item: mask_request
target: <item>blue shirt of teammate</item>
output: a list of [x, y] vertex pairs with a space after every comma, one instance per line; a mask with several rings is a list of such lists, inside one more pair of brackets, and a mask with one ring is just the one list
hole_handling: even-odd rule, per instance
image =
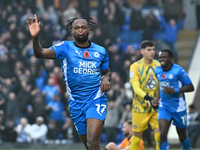
[[75, 45], [74, 41], [62, 41], [62, 42], [49, 48], [54, 50], [56, 54], [56, 59], [60, 59], [61, 61], [62, 68], [64, 80], [66, 82], [67, 90], [68, 95], [70, 95], [70, 100], [73, 100], [81, 104], [80, 105], [80, 106], [85, 104], [91, 99], [96, 99], [100, 97], [105, 95], [101, 95], [100, 85], [101, 81], [100, 70], [107, 70], [109, 67], [109, 59], [106, 49], [90, 41], [91, 45], [89, 47], [83, 48], [76, 45]]
[[189, 77], [184, 69], [180, 66], [176, 64], [173, 64], [172, 68], [168, 71], [163, 71], [160, 65], [155, 69], [155, 73], [159, 82], [160, 90], [160, 102], [159, 107], [163, 107], [168, 109], [169, 111], [174, 112], [180, 112], [186, 110], [186, 106], [185, 97], [184, 93], [180, 93], [178, 92], [171, 94], [166, 94], [162, 93], [162, 87], [170, 87], [176, 89], [174, 88], [179, 88], [183, 86], [188, 85], [192, 83]]

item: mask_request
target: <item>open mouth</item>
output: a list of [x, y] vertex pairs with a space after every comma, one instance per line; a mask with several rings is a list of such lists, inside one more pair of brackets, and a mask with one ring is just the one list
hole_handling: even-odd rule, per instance
[[166, 63], [164, 62], [160, 62], [161, 65], [164, 65]]

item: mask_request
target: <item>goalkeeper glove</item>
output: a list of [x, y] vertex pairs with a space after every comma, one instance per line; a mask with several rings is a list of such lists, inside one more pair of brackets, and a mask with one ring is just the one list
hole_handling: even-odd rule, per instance
[[151, 105], [152, 108], [156, 111], [158, 111], [158, 105], [156, 106], [155, 107], [152, 103], [154, 99], [155, 98], [153, 98], [148, 94], [146, 94], [144, 98], [144, 99], [149, 101]]

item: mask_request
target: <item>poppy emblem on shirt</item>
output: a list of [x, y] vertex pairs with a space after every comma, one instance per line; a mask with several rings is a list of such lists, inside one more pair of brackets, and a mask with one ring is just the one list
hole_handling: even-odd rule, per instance
[[89, 57], [89, 52], [87, 51], [84, 52], [84, 57], [87, 58]]
[[165, 79], [166, 75], [164, 73], [162, 76], [162, 79]]

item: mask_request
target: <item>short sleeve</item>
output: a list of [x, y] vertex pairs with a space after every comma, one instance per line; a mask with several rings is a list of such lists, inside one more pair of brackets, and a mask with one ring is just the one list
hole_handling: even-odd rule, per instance
[[191, 82], [192, 84], [191, 80], [186, 72], [183, 68], [181, 68], [178, 73], [178, 78], [183, 84], [184, 85], [189, 85]]
[[59, 43], [50, 47], [49, 49], [53, 49], [54, 50], [56, 54], [56, 58], [54, 59], [62, 59], [66, 58], [64, 51], [65, 46], [64, 48], [65, 42], [63, 41]]
[[107, 52], [104, 48], [105, 51], [103, 60], [101, 66], [101, 70], [107, 70], [109, 67], [109, 57]]
[[130, 75], [130, 82], [134, 81], [138, 81], [139, 80], [139, 76], [137, 67], [135, 63], [131, 65], [130, 68], [129, 77]]

